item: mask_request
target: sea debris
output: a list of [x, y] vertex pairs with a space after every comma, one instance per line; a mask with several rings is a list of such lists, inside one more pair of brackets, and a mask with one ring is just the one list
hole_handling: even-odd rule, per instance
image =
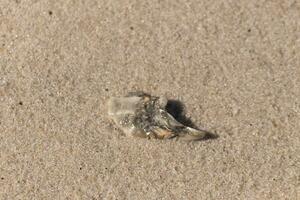
[[177, 138], [185, 140], [200, 140], [205, 138], [210, 134], [207, 132], [202, 130], [198, 130], [184, 125], [176, 120], [171, 114], [167, 112], [166, 107], [168, 100], [164, 97], [160, 97], [152, 96], [143, 92], [132, 92], [127, 95], [123, 97], [115, 97], [111, 98], [108, 102], [108, 116], [112, 119], [119, 129], [121, 129], [126, 135], [138, 137], [147, 138], [166, 139]]

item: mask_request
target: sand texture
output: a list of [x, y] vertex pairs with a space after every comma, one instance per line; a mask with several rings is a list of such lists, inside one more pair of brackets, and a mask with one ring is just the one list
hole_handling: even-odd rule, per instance
[[[84, 199], [91, 200], [114, 199], [122, 200], [159, 199], [300, 199], [300, 2], [296, 0], [253, 1], [193, 0], [170, 0], [154, 1], [110, 0], [106, 1], [88, 0], [0, 0], [0, 200], [23, 200]], [[170, 99], [182, 102], [185, 107], [185, 116], [193, 122], [195, 126], [217, 134], [218, 138], [190, 143], [171, 140], [164, 141], [133, 138], [127, 137], [111, 123], [107, 116], [106, 101], [113, 96], [120, 96], [137, 89], [157, 96], [164, 95]]]

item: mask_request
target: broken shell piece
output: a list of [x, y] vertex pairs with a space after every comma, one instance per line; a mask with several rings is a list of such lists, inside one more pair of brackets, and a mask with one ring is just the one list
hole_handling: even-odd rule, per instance
[[116, 124], [126, 135], [147, 138], [168, 139], [176, 137], [186, 140], [198, 140], [202, 139], [206, 137], [208, 133], [204, 131], [185, 126], [179, 122], [175, 120], [175, 118], [166, 111], [165, 108], [167, 104], [167, 99], [163, 97], [159, 97], [151, 96], [142, 92], [136, 92], [132, 93], [129, 93], [126, 97], [112, 98], [108, 101], [108, 115]]

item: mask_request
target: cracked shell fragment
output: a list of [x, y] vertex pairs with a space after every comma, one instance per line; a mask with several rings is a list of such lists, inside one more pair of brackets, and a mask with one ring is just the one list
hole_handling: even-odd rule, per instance
[[205, 138], [207, 135], [207, 131], [197, 130], [193, 128], [185, 126], [176, 120], [172, 115], [167, 112], [165, 108], [167, 104], [167, 99], [163, 97], [157, 97], [146, 94], [142, 92], [135, 92], [131, 93], [124, 97], [115, 97], [111, 98], [108, 102], [108, 115], [114, 122], [125, 134], [129, 136], [133, 136], [145, 138], [168, 139], [177, 137], [184, 140], [199, 140]]

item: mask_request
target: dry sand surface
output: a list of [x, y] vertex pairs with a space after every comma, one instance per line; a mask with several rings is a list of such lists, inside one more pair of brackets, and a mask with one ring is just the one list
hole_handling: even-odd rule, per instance
[[[38, 0], [0, 0], [0, 200], [49, 199], [131, 199], [300, 199], [300, 2], [291, 0], [258, 1], [198, 1], [190, 0], [134, 1], [60, 0], [56, 1]], [[107, 118], [105, 103], [109, 97], [122, 95], [134, 90], [142, 90], [154, 95], [163, 95], [186, 104], [185, 114], [197, 127], [211, 131], [220, 137], [214, 139], [190, 143], [171, 140], [164, 141], [130, 138], [123, 135]]]

